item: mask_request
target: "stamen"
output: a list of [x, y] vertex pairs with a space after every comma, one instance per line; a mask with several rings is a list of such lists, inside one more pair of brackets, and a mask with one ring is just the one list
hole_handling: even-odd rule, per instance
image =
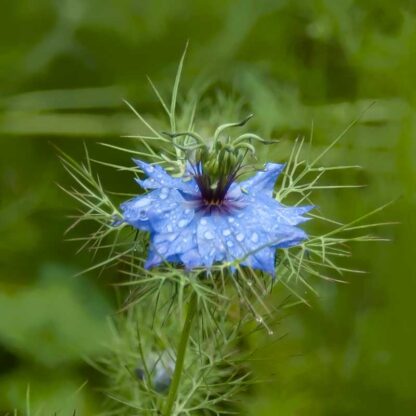
[[210, 212], [215, 211], [228, 212], [233, 208], [231, 203], [226, 198], [228, 192], [231, 186], [236, 179], [240, 166], [236, 166], [235, 169], [226, 176], [220, 177], [215, 180], [205, 171], [202, 165], [198, 164], [196, 166], [192, 165], [192, 172], [200, 192], [200, 197], [198, 209]]

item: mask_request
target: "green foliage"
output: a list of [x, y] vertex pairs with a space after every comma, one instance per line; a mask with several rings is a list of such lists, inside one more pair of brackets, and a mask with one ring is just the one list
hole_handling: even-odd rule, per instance
[[74, 409], [86, 410], [85, 400], [87, 396], [83, 390], [76, 393], [87, 381], [74, 370], [84, 354], [95, 355], [103, 351], [104, 340], [108, 338], [109, 334], [106, 317], [110, 310], [108, 303], [87, 280], [74, 280], [72, 271], [61, 265], [45, 264], [36, 283], [25, 289], [16, 292], [2, 293], [0, 297], [0, 313], [5, 319], [0, 320], [0, 336], [2, 347], [7, 352], [8, 372], [0, 378], [0, 401], [7, 410], [15, 406], [22, 410], [28, 388], [32, 389], [30, 404], [34, 414], [52, 414], [56, 412], [66, 414]]
[[[148, 73], [163, 95], [171, 89], [171, 77], [187, 38], [191, 43], [180, 91], [188, 91], [197, 73], [196, 90], [206, 92], [206, 100], [197, 108], [206, 114], [213, 113], [208, 125], [198, 125], [200, 132], [243, 114], [256, 113], [249, 126], [263, 136], [282, 139], [274, 152], [268, 151], [268, 159], [288, 160], [297, 135], [308, 136], [313, 122], [312, 155], [317, 155], [375, 99], [375, 104], [325, 158], [325, 166], [358, 165], [365, 168], [328, 172], [321, 185], [364, 184], [363, 188], [315, 192], [315, 203], [336, 221], [348, 223], [383, 202], [401, 197], [390, 209], [376, 215], [374, 222], [400, 221], [402, 225], [382, 231], [393, 243], [357, 246], [347, 267], [370, 272], [366, 275], [343, 277], [350, 285], [335, 285], [315, 279], [313, 286], [319, 293], [319, 300], [305, 292], [304, 283], [292, 281], [297, 294], [301, 294], [313, 308], [294, 308], [275, 332], [290, 335], [277, 344], [268, 342], [268, 360], [254, 362], [256, 375], [273, 381], [247, 394], [245, 413], [256, 415], [304, 413], [310, 415], [412, 414], [416, 405], [414, 391], [414, 331], [409, 321], [414, 314], [414, 287], [413, 270], [415, 222], [415, 99], [414, 78], [415, 8], [412, 1], [359, 1], [231, 1], [135, 2], [26, 0], [2, 3], [0, 71], [1, 98], [0, 214], [0, 287], [3, 299], [13, 293], [20, 301], [39, 287], [38, 271], [52, 260], [68, 270], [81, 270], [92, 266], [87, 252], [74, 256], [74, 244], [59, 244], [73, 206], [52, 183], [57, 182], [67, 188], [69, 181], [48, 141], [52, 141], [79, 160], [82, 149], [79, 139], [91, 142], [111, 139], [116, 147], [130, 146], [131, 141], [118, 136], [144, 134], [144, 128], [122, 103], [122, 97], [142, 110], [158, 131], [171, 131], [169, 124], [160, 120], [155, 97], [143, 81]], [[54, 388], [71, 380], [65, 394], [69, 398], [85, 380], [86, 368], [74, 356], [64, 366], [57, 360], [45, 370], [33, 361], [43, 354], [21, 345], [25, 355], [10, 353], [2, 337], [0, 352], [1, 372], [0, 409], [25, 408], [27, 384], [30, 380], [32, 399], [51, 404]], [[124, 182], [130, 194], [136, 191], [129, 171], [114, 175], [108, 168], [96, 166], [101, 180], [114, 192]], [[126, 154], [92, 145], [94, 158], [118, 165], [126, 162]], [[96, 414], [92, 398], [94, 375], [87, 373], [91, 381], [82, 391], [79, 408], [82, 414]], [[106, 286], [120, 278], [112, 268], [95, 281], [94, 292], [108, 293]], [[21, 304], [20, 322], [31, 321], [31, 311]], [[81, 303], [91, 305], [101, 302], [91, 295]], [[281, 302], [282, 293], [272, 294], [272, 305]], [[73, 291], [80, 300], [85, 289], [80, 285]], [[84, 223], [79, 230], [80, 236], [92, 230]], [[191, 102], [193, 97], [179, 96], [179, 102]], [[1, 326], [10, 326], [6, 315], [2, 315]], [[76, 330], [70, 342], [78, 345]], [[86, 350], [93, 351], [92, 344], [85, 342]], [[59, 340], [54, 345], [66, 352]], [[75, 302], [64, 302], [67, 309]], [[226, 94], [216, 93], [219, 86]]]
[[[155, 409], [162, 409], [165, 402], [167, 391], [158, 385], [158, 378], [164, 371], [171, 377], [176, 359], [176, 349], [182, 326], [184, 310], [189, 300], [189, 280], [193, 276], [185, 276], [177, 271], [176, 279], [167, 284], [159, 285], [159, 289], [137, 302], [118, 318], [113, 330], [114, 336], [108, 347], [108, 352], [92, 364], [106, 376], [107, 384], [106, 391], [109, 397], [108, 414], [126, 415], [143, 414], [154, 414]], [[201, 308], [191, 332], [191, 338], [185, 359], [183, 374], [172, 414], [177, 415], [236, 413], [235, 403], [241, 392], [250, 384], [249, 375], [245, 369], [249, 355], [247, 351], [242, 350], [241, 323], [231, 314], [232, 306], [227, 308], [217, 306], [215, 316], [205, 314], [206, 305]], [[197, 302], [203, 302], [205, 298], [200, 296]], [[177, 292], [174, 296], [172, 289], [175, 285]], [[203, 287], [206, 283], [196, 283]]]
[[[0, 322], [0, 335], [3, 345], [8, 349], [15, 352], [24, 358], [46, 367], [63, 366], [74, 361], [78, 361], [81, 354], [93, 354], [99, 351], [101, 342], [105, 339], [106, 325], [103, 319], [109, 311], [108, 305], [94, 290], [88, 283], [70, 279], [71, 273], [59, 266], [50, 266], [46, 265], [38, 283], [27, 289], [13, 294], [2, 294], [0, 298], [0, 314], [9, 318]], [[95, 298], [95, 302], [88, 304], [90, 298]], [[75, 339], [72, 334], [78, 334]], [[28, 311], [27, 315], [21, 311]]]

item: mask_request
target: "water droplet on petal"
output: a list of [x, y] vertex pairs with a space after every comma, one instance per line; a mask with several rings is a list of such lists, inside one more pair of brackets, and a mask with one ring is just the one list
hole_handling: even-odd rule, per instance
[[232, 247], [233, 245], [233, 243], [230, 239], [229, 241], [228, 239], [227, 244], [228, 247]]
[[162, 245], [158, 247], [157, 246], [157, 250], [158, 254], [162, 254], [163, 256], [164, 252], [165, 254], [168, 248], [166, 245]]
[[174, 234], [173, 234], [169, 236], [168, 239], [171, 243], [173, 241], [176, 239], [176, 235]]
[[202, 226], [203, 225], [206, 225], [207, 224], [207, 220], [204, 218], [202, 218], [200, 222]]
[[168, 224], [167, 226], [167, 230], [169, 233], [173, 231], [173, 228], [171, 224]]
[[255, 232], [254, 232], [251, 237], [252, 242], [256, 243], [257, 241], [258, 243], [258, 234]]
[[188, 221], [184, 219], [182, 219], [178, 222], [178, 226], [182, 228], [186, 226], [188, 223]]
[[228, 229], [224, 229], [222, 233], [224, 236], [229, 236], [231, 233], [232, 232]]
[[147, 211], [145, 210], [141, 210], [139, 213], [139, 219], [143, 221], [147, 220], [148, 218]]
[[162, 188], [159, 196], [160, 199], [164, 200], [168, 197], [169, 193], [169, 189], [167, 188]]
[[242, 242], [244, 239], [244, 234], [242, 233], [238, 233], [236, 236], [236, 238], [238, 242]]
[[214, 239], [214, 236], [212, 232], [211, 231], [207, 231], [204, 233], [204, 237], [208, 240], [210, 240]]
[[142, 207], [149, 205], [151, 201], [149, 201], [151, 200], [147, 198], [143, 198], [135, 202], [134, 206], [137, 208]]
[[155, 170], [153, 166], [149, 165], [148, 167], [147, 165], [147, 171], [149, 172], [153, 172]]
[[229, 223], [234, 223], [235, 221], [235, 219], [233, 217], [229, 217], [228, 220]]

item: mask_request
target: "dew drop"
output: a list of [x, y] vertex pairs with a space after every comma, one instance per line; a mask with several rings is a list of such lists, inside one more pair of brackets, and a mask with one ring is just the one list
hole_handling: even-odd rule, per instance
[[162, 254], [162, 255], [167, 252], [168, 247], [166, 245], [162, 245], [159, 247], [157, 247], [158, 254]]
[[159, 196], [160, 199], [165, 200], [168, 196], [169, 192], [168, 188], [162, 188]]
[[252, 242], [256, 243], [257, 241], [258, 243], [258, 234], [254, 232], [251, 237]]
[[222, 233], [224, 236], [229, 236], [231, 233], [232, 232], [228, 229], [224, 229]]
[[200, 222], [202, 226], [203, 225], [206, 225], [207, 224], [207, 220], [204, 218], [202, 218]]
[[258, 324], [259, 322], [259, 324], [263, 323], [263, 318], [259, 316], [258, 315], [255, 319]]
[[150, 200], [147, 198], [143, 198], [139, 200], [135, 203], [135, 207], [137, 208], [146, 206], [150, 204]]
[[188, 221], [184, 219], [182, 219], [178, 222], [178, 226], [181, 228], [185, 227], [188, 223]]
[[228, 220], [229, 223], [234, 223], [235, 221], [235, 219], [231, 217], [229, 217]]
[[227, 244], [228, 247], [232, 247], [233, 245], [233, 243], [230, 239], [229, 241], [228, 239]]
[[273, 334], [274, 336], [274, 331], [270, 330], [268, 331], [268, 335], [272, 336]]
[[238, 242], [242, 242], [244, 239], [244, 234], [242, 233], [238, 233], [236, 236], [236, 238]]
[[153, 166], [149, 165], [148, 167], [147, 165], [147, 171], [149, 172], [153, 172], [155, 170]]
[[214, 239], [214, 236], [212, 232], [211, 231], [207, 231], [204, 233], [204, 237], [208, 240], [210, 240]]
[[173, 231], [173, 228], [171, 224], [168, 224], [167, 226], [167, 230], [169, 233]]

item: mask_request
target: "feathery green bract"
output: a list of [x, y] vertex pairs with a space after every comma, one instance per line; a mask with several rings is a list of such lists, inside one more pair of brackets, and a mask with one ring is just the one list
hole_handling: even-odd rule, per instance
[[[188, 276], [178, 274], [169, 278], [158, 290], [153, 292], [121, 314], [112, 325], [114, 337], [108, 346], [108, 353], [92, 364], [106, 375], [108, 382], [105, 391], [110, 399], [108, 403], [109, 411], [103, 414], [132, 415], [138, 414], [149, 415], [155, 414], [155, 409], [161, 410], [166, 399], [167, 389], [160, 386], [161, 372], [165, 372], [165, 378], [169, 381], [176, 358], [177, 337], [182, 328], [183, 309], [189, 299], [191, 289], [187, 284]], [[202, 304], [193, 326], [184, 365], [182, 378], [173, 410], [172, 415], [196, 414], [202, 410], [207, 414], [216, 414], [227, 409], [231, 412], [236, 410], [235, 401], [239, 393], [245, 390], [252, 381], [249, 371], [247, 371], [248, 351], [244, 351], [241, 341], [244, 327], [248, 331], [250, 326], [247, 317], [242, 321], [233, 314], [233, 304], [229, 304], [227, 308], [223, 308], [221, 312], [211, 316], [213, 309]]]

